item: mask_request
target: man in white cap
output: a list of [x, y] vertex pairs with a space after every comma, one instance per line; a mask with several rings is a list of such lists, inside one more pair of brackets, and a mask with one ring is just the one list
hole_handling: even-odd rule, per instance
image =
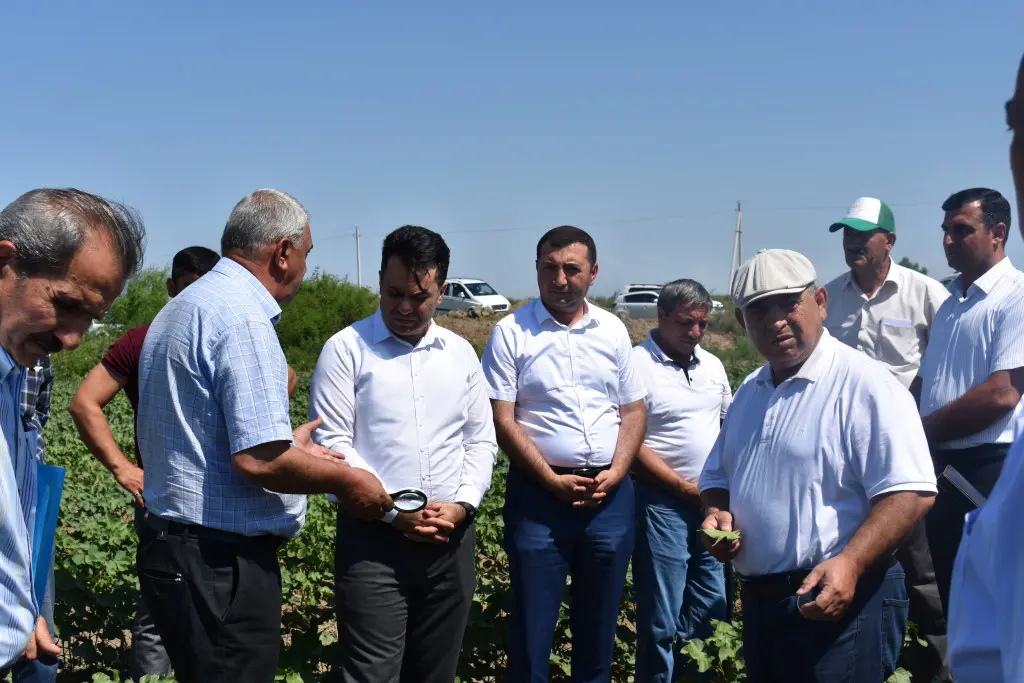
[[[786, 250], [762, 250], [742, 266], [733, 281], [731, 296], [737, 307], [737, 318], [767, 363], [741, 385], [698, 482], [706, 516], [704, 542], [718, 559], [732, 562], [741, 579], [746, 663], [751, 682], [879, 683], [896, 670], [908, 609], [903, 571], [893, 553], [930, 507], [936, 488], [927, 443], [910, 394], [884, 367], [836, 341], [823, 327], [828, 297], [826, 290], [815, 285], [815, 270], [805, 256]], [[716, 539], [711, 535], [736, 530], [741, 537]]]
[[[893, 212], [885, 202], [873, 197], [861, 197], [855, 201], [845, 217], [829, 226], [830, 232], [842, 231], [844, 256], [850, 269], [824, 286], [828, 295], [828, 314], [824, 327], [839, 341], [882, 363], [908, 388], [917, 374], [929, 340], [931, 326], [937, 310], [949, 296], [948, 290], [932, 278], [892, 261], [891, 252], [896, 242], [896, 228]], [[917, 626], [919, 635], [927, 641], [928, 647], [915, 650], [913, 661], [905, 662], [916, 680], [932, 681], [936, 676], [946, 678], [946, 623], [923, 521], [917, 526], [897, 553], [906, 574], [907, 592], [911, 602], [910, 618]]]

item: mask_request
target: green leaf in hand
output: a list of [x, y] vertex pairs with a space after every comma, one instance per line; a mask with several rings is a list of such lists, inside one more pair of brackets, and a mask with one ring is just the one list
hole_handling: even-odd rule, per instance
[[741, 532], [738, 530], [727, 531], [714, 529], [701, 529], [704, 533], [714, 540], [713, 545], [717, 545], [720, 541], [736, 541], [740, 539]]

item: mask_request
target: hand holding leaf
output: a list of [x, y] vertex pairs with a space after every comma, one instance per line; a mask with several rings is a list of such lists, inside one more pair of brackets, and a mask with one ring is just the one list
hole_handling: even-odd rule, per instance
[[730, 531], [716, 529], [704, 528], [701, 530], [715, 542], [711, 545], [718, 545], [719, 542], [723, 540], [728, 541], [736, 541], [740, 540], [741, 533], [740, 530], [728, 530]]

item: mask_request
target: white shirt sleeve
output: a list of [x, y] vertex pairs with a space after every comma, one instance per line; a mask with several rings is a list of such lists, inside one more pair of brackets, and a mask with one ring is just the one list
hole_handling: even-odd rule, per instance
[[352, 444], [356, 423], [354, 369], [354, 356], [345, 345], [332, 337], [325, 345], [320, 355], [311, 380], [309, 419], [323, 418], [323, 422], [313, 435], [313, 440], [320, 445], [345, 455], [345, 462], [349, 465], [369, 472], [379, 479], [379, 475], [358, 453]]
[[467, 345], [466, 352], [471, 369], [467, 391], [466, 419], [463, 429], [463, 445], [465, 456], [460, 484], [455, 498], [455, 502], [464, 502], [478, 508], [484, 495], [490, 486], [493, 467], [496, 460], [497, 446], [492, 412], [485, 387], [480, 364], [473, 350]]
[[893, 377], [886, 375], [883, 382], [865, 380], [858, 393], [858, 400], [851, 406], [847, 417], [851, 434], [849, 445], [851, 451], [847, 456], [855, 474], [859, 475], [866, 496], [870, 499], [883, 494], [904, 491], [914, 491], [924, 493], [937, 493], [935, 473], [927, 441], [912, 395]]
[[996, 313], [993, 328], [991, 373], [1024, 367], [1024, 299], [1018, 298], [1008, 298]]
[[504, 325], [495, 325], [481, 360], [483, 377], [486, 385], [487, 394], [490, 399], [509, 402], [515, 402], [518, 394], [518, 370], [512, 345], [504, 330]]
[[617, 405], [626, 405], [640, 400], [646, 397], [648, 392], [645, 388], [633, 354], [633, 349], [631, 341], [625, 327], [621, 325], [621, 332], [618, 351], [618, 377], [619, 383]]
[[722, 392], [722, 401], [720, 419], [724, 420], [732, 403], [733, 397], [728, 377], [723, 364], [719, 363], [719, 380]]
[[698, 480], [698, 488], [700, 492], [712, 489], [720, 489], [729, 490], [729, 480], [724, 463], [724, 442], [730, 423], [730, 416], [727, 416], [719, 434], [704, 465]]

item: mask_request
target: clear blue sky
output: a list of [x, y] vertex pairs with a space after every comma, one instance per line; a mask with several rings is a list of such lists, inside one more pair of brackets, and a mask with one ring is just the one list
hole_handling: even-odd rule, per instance
[[[363, 279], [375, 284], [382, 236], [404, 222], [421, 224], [444, 233], [454, 253], [450, 275], [480, 276], [511, 297], [534, 293], [533, 244], [545, 228], [567, 222], [589, 229], [597, 240], [601, 270], [593, 293], [606, 295], [625, 282], [694, 277], [720, 293], [726, 289], [736, 199], [744, 200], [744, 255], [763, 247], [797, 248], [813, 259], [823, 282], [844, 270], [839, 237], [825, 230], [860, 195], [880, 196], [894, 207], [898, 229], [897, 256], [908, 255], [941, 276], [949, 272], [941, 250], [940, 203], [951, 191], [982, 184], [1011, 193], [1004, 108], [1024, 44], [1024, 2], [829, 2], [388, 2], [25, 2], [0, 4], [0, 204], [35, 186], [77, 186], [125, 201], [141, 210], [149, 231], [148, 265], [165, 265], [177, 249], [196, 243], [215, 247], [231, 206], [248, 191], [269, 186], [289, 190], [310, 209], [316, 246], [311, 265], [355, 280], [354, 224], [364, 233]], [[1010, 255], [1024, 253], [1015, 234]]]

